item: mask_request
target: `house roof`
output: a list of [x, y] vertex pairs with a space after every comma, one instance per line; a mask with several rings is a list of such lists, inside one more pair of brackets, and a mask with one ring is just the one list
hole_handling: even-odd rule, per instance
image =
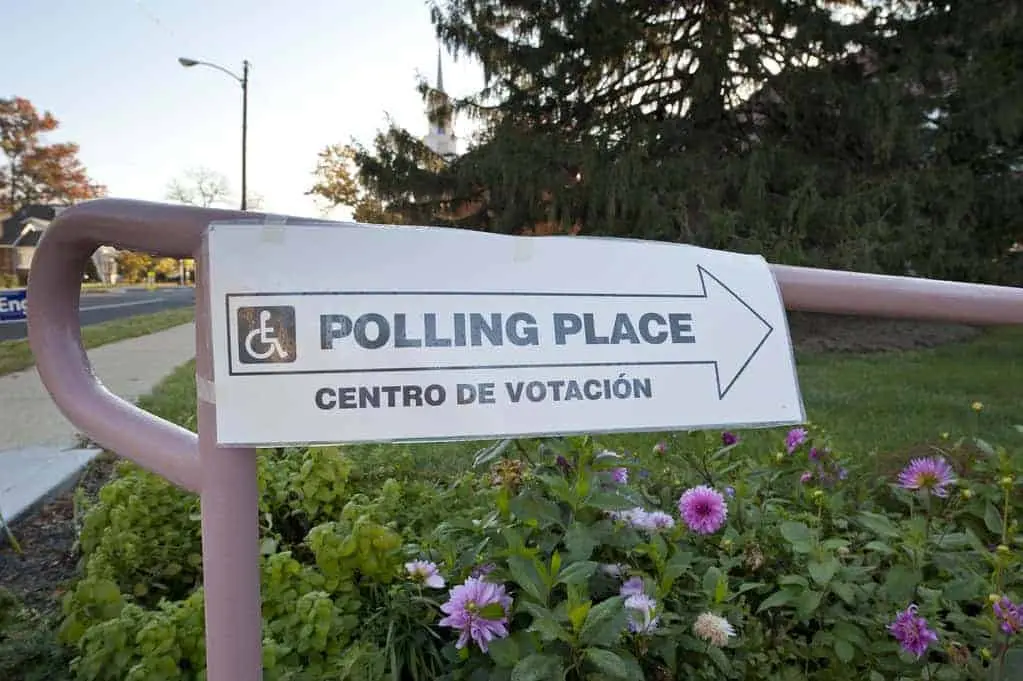
[[[10, 245], [30, 246], [38, 242], [38, 236], [32, 237], [32, 243], [26, 243], [25, 239], [32, 233], [45, 229], [45, 225], [54, 219], [59, 210], [58, 206], [38, 204], [32, 204], [23, 207], [13, 214], [4, 218], [0, 224], [0, 245]], [[26, 230], [27, 226], [33, 228]]]
[[23, 234], [22, 238], [17, 241], [15, 245], [19, 247], [32, 247], [37, 245], [43, 234], [43, 230], [37, 229], [28, 231]]

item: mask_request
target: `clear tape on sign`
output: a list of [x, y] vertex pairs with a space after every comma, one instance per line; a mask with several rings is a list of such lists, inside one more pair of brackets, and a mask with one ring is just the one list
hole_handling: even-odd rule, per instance
[[216, 404], [215, 385], [213, 382], [196, 375], [196, 381], [197, 397], [199, 401], [211, 404]]

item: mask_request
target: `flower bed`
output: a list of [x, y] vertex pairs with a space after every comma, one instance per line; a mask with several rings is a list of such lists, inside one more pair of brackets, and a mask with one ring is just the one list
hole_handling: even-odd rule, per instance
[[[391, 448], [273, 450], [260, 453], [264, 658], [266, 681], [338, 679], [870, 679], [1023, 679], [1023, 630], [1019, 478], [1023, 457], [973, 438], [952, 440], [889, 479], [875, 477], [862, 462], [831, 447], [824, 432], [812, 427], [779, 434], [776, 449], [747, 445], [739, 434], [698, 432], [674, 435], [645, 452], [610, 452], [593, 437], [501, 443], [479, 453], [471, 470], [453, 476], [416, 467], [414, 450]], [[76, 648], [75, 675], [88, 680], [201, 679], [205, 665], [198, 500], [127, 464], [84, 517], [84, 575], [66, 600], [62, 638]]]

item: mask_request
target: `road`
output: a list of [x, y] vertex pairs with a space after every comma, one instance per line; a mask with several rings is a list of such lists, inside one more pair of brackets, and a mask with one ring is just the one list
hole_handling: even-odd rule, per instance
[[[162, 288], [151, 291], [143, 289], [122, 289], [104, 293], [91, 293], [83, 292], [80, 302], [80, 321], [83, 326], [124, 318], [195, 305], [195, 290], [189, 286], [184, 288]], [[22, 339], [27, 337], [27, 327], [24, 321], [0, 322], [0, 340]]]

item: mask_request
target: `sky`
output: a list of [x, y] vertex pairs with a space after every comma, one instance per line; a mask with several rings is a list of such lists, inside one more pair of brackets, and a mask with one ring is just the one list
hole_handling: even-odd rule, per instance
[[[304, 194], [311, 186], [318, 152], [330, 143], [346, 143], [353, 137], [367, 144], [387, 124], [386, 115], [421, 137], [428, 131], [423, 102], [416, 89], [417, 73], [435, 79], [438, 45], [425, 0], [44, 0], [36, 2], [0, 1], [0, 25], [6, 26], [4, 56], [0, 61], [0, 97], [22, 96], [55, 115], [61, 126], [46, 141], [71, 141], [80, 145], [80, 158], [93, 180], [106, 186], [110, 197], [165, 201], [168, 184], [192, 168], [203, 167], [225, 174], [235, 197], [240, 196], [241, 87], [227, 75], [206, 67], [184, 68], [177, 63], [178, 56], [211, 62], [240, 74], [243, 60], [250, 61], [247, 187], [264, 198], [263, 211], [300, 216], [347, 218], [347, 209], [324, 213], [324, 206]], [[444, 89], [456, 96], [472, 93], [483, 85], [479, 66], [443, 53]], [[467, 136], [466, 124], [455, 123], [458, 137]]]

